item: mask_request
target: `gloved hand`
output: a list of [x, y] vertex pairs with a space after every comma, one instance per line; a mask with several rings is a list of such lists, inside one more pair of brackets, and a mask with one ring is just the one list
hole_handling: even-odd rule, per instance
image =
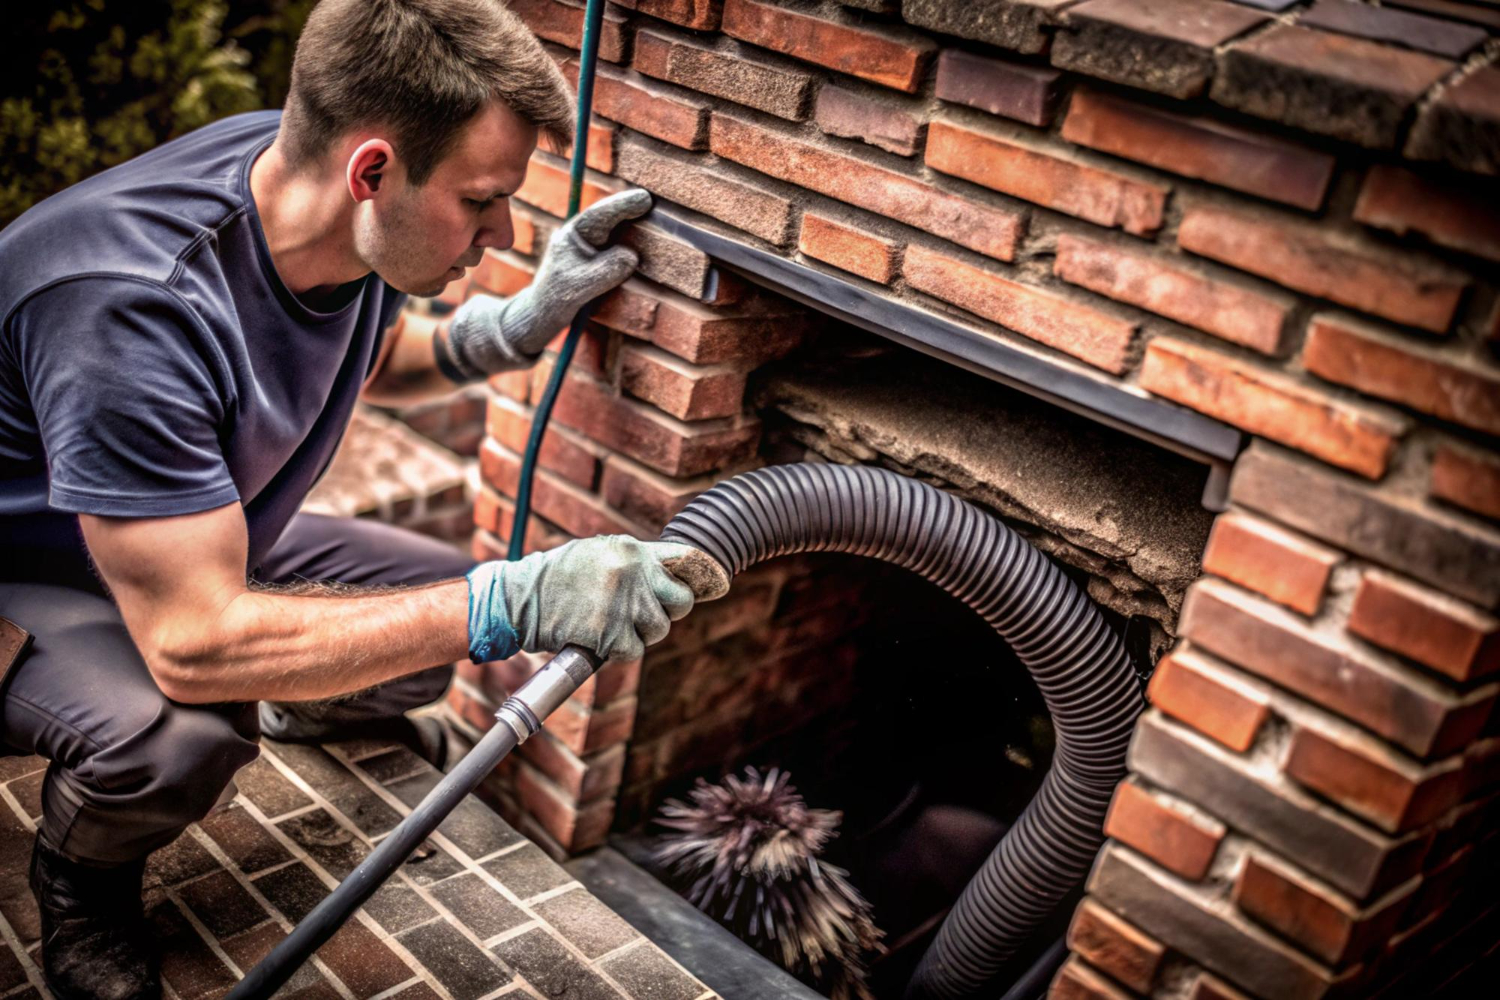
[[640, 657], [646, 647], [665, 638], [671, 622], [686, 616], [694, 604], [694, 591], [664, 568], [661, 562], [691, 553], [692, 547], [678, 543], [638, 540], [625, 534], [574, 540], [551, 550], [534, 553], [516, 562], [484, 562], [471, 570], [469, 611], [470, 657], [476, 662], [507, 658], [524, 649], [529, 652], [557, 652], [570, 642], [594, 651], [605, 660], [630, 660]]
[[545, 346], [587, 302], [619, 285], [634, 272], [639, 258], [633, 249], [623, 246], [603, 247], [615, 225], [645, 214], [652, 206], [651, 196], [645, 190], [635, 189], [610, 195], [576, 215], [552, 234], [543, 260], [531, 284], [508, 300], [484, 295], [472, 297], [456, 310], [446, 338], [434, 338], [440, 361], [470, 381], [500, 372], [530, 366]]

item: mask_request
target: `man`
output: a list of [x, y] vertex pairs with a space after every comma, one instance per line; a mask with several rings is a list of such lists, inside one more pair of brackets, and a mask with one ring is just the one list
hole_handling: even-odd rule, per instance
[[237, 769], [256, 757], [258, 734], [299, 741], [365, 735], [395, 737], [439, 760], [442, 741], [402, 714], [441, 695], [458, 656], [484, 660], [578, 643], [610, 658], [635, 658], [692, 607], [692, 592], [660, 565], [684, 547], [617, 537], [578, 541], [512, 564], [473, 564], [441, 544], [385, 526], [296, 514], [299, 504], [330, 460], [358, 396], [383, 404], [409, 403], [499, 371], [527, 366], [583, 303], [623, 281], [637, 262], [627, 247], [604, 248], [613, 226], [650, 208], [644, 191], [609, 197], [558, 230], [532, 286], [510, 300], [473, 298], [436, 329], [400, 316], [405, 294], [431, 295], [513, 237], [507, 198], [520, 185], [539, 133], [568, 135], [572, 101], [557, 69], [527, 28], [495, 0], [323, 0], [311, 15], [298, 46], [286, 110], [238, 116], [201, 129], [77, 185], [30, 210], [0, 235], [0, 613], [35, 639], [28, 653], [0, 641], [4, 746], [50, 759], [31, 874], [41, 911], [45, 976], [56, 997], [156, 997], [161, 989], [142, 929], [140, 891], [144, 858], [208, 811]]

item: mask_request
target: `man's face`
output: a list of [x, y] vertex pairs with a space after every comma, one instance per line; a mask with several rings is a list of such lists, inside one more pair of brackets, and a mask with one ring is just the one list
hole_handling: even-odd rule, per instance
[[509, 249], [514, 239], [508, 197], [522, 184], [538, 130], [501, 103], [492, 101], [465, 126], [453, 148], [422, 185], [407, 184], [404, 171], [387, 172], [386, 189], [360, 206], [355, 225], [355, 251], [364, 262], [393, 288], [417, 296], [437, 295], [449, 283], [480, 262], [485, 248]]

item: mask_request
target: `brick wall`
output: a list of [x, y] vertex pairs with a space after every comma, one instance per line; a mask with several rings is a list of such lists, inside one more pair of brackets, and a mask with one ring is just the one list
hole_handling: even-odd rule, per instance
[[[1066, 367], [1209, 414], [1252, 435], [1178, 624], [1181, 638], [1157, 671], [1101, 857], [1071, 931], [1073, 956], [1053, 987], [1056, 996], [1160, 995], [1298, 997], [1367, 990], [1441, 965], [1414, 960], [1473, 920], [1461, 897], [1486, 898], [1500, 741], [1490, 720], [1500, 648], [1500, 363], [1500, 214], [1493, 196], [1500, 159], [1500, 17], [1491, 4], [1411, 0], [1374, 5], [1337, 0], [852, 0], [849, 4], [740, 0], [634, 0], [610, 5], [603, 36], [585, 201], [631, 183], [702, 215], [736, 238], [966, 323]], [[742, 402], [747, 371], [795, 346], [808, 319], [802, 311], [714, 274], [700, 253], [638, 226], [643, 271], [598, 311], [567, 381], [543, 455], [530, 544], [607, 530], [650, 535], [695, 492], [756, 459], [758, 419]], [[498, 790], [554, 850], [580, 849], [602, 839], [620, 789], [661, 771], [664, 732], [624, 745], [661, 693], [641, 686], [696, 651], [659, 651], [641, 665], [612, 666], [516, 759]], [[521, 448], [542, 370], [492, 380], [475, 553], [501, 553]], [[517, 205], [518, 246], [486, 258], [472, 285], [504, 294], [524, 285], [565, 198], [565, 160], [539, 152]], [[513, 5], [575, 75], [582, 5], [559, 0], [514, 0]], [[452, 704], [478, 725], [525, 665], [466, 670]], [[752, 600], [737, 597], [684, 623], [701, 630]]]

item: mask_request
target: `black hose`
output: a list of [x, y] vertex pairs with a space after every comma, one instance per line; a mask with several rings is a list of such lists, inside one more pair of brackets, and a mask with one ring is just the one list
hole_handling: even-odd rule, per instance
[[975, 996], [1086, 874], [1103, 840], [1102, 825], [1114, 788], [1125, 775], [1125, 754], [1144, 701], [1124, 647], [1090, 601], [1044, 556], [990, 514], [930, 486], [875, 468], [809, 464], [771, 467], [735, 477], [700, 495], [669, 523], [662, 537], [702, 548], [733, 575], [772, 557], [804, 551], [831, 551], [867, 556], [911, 569], [975, 610], [1008, 642], [1031, 673], [1051, 713], [1058, 740], [1053, 764], [1037, 794], [961, 895], [908, 986], [907, 998], [939, 1000]]

